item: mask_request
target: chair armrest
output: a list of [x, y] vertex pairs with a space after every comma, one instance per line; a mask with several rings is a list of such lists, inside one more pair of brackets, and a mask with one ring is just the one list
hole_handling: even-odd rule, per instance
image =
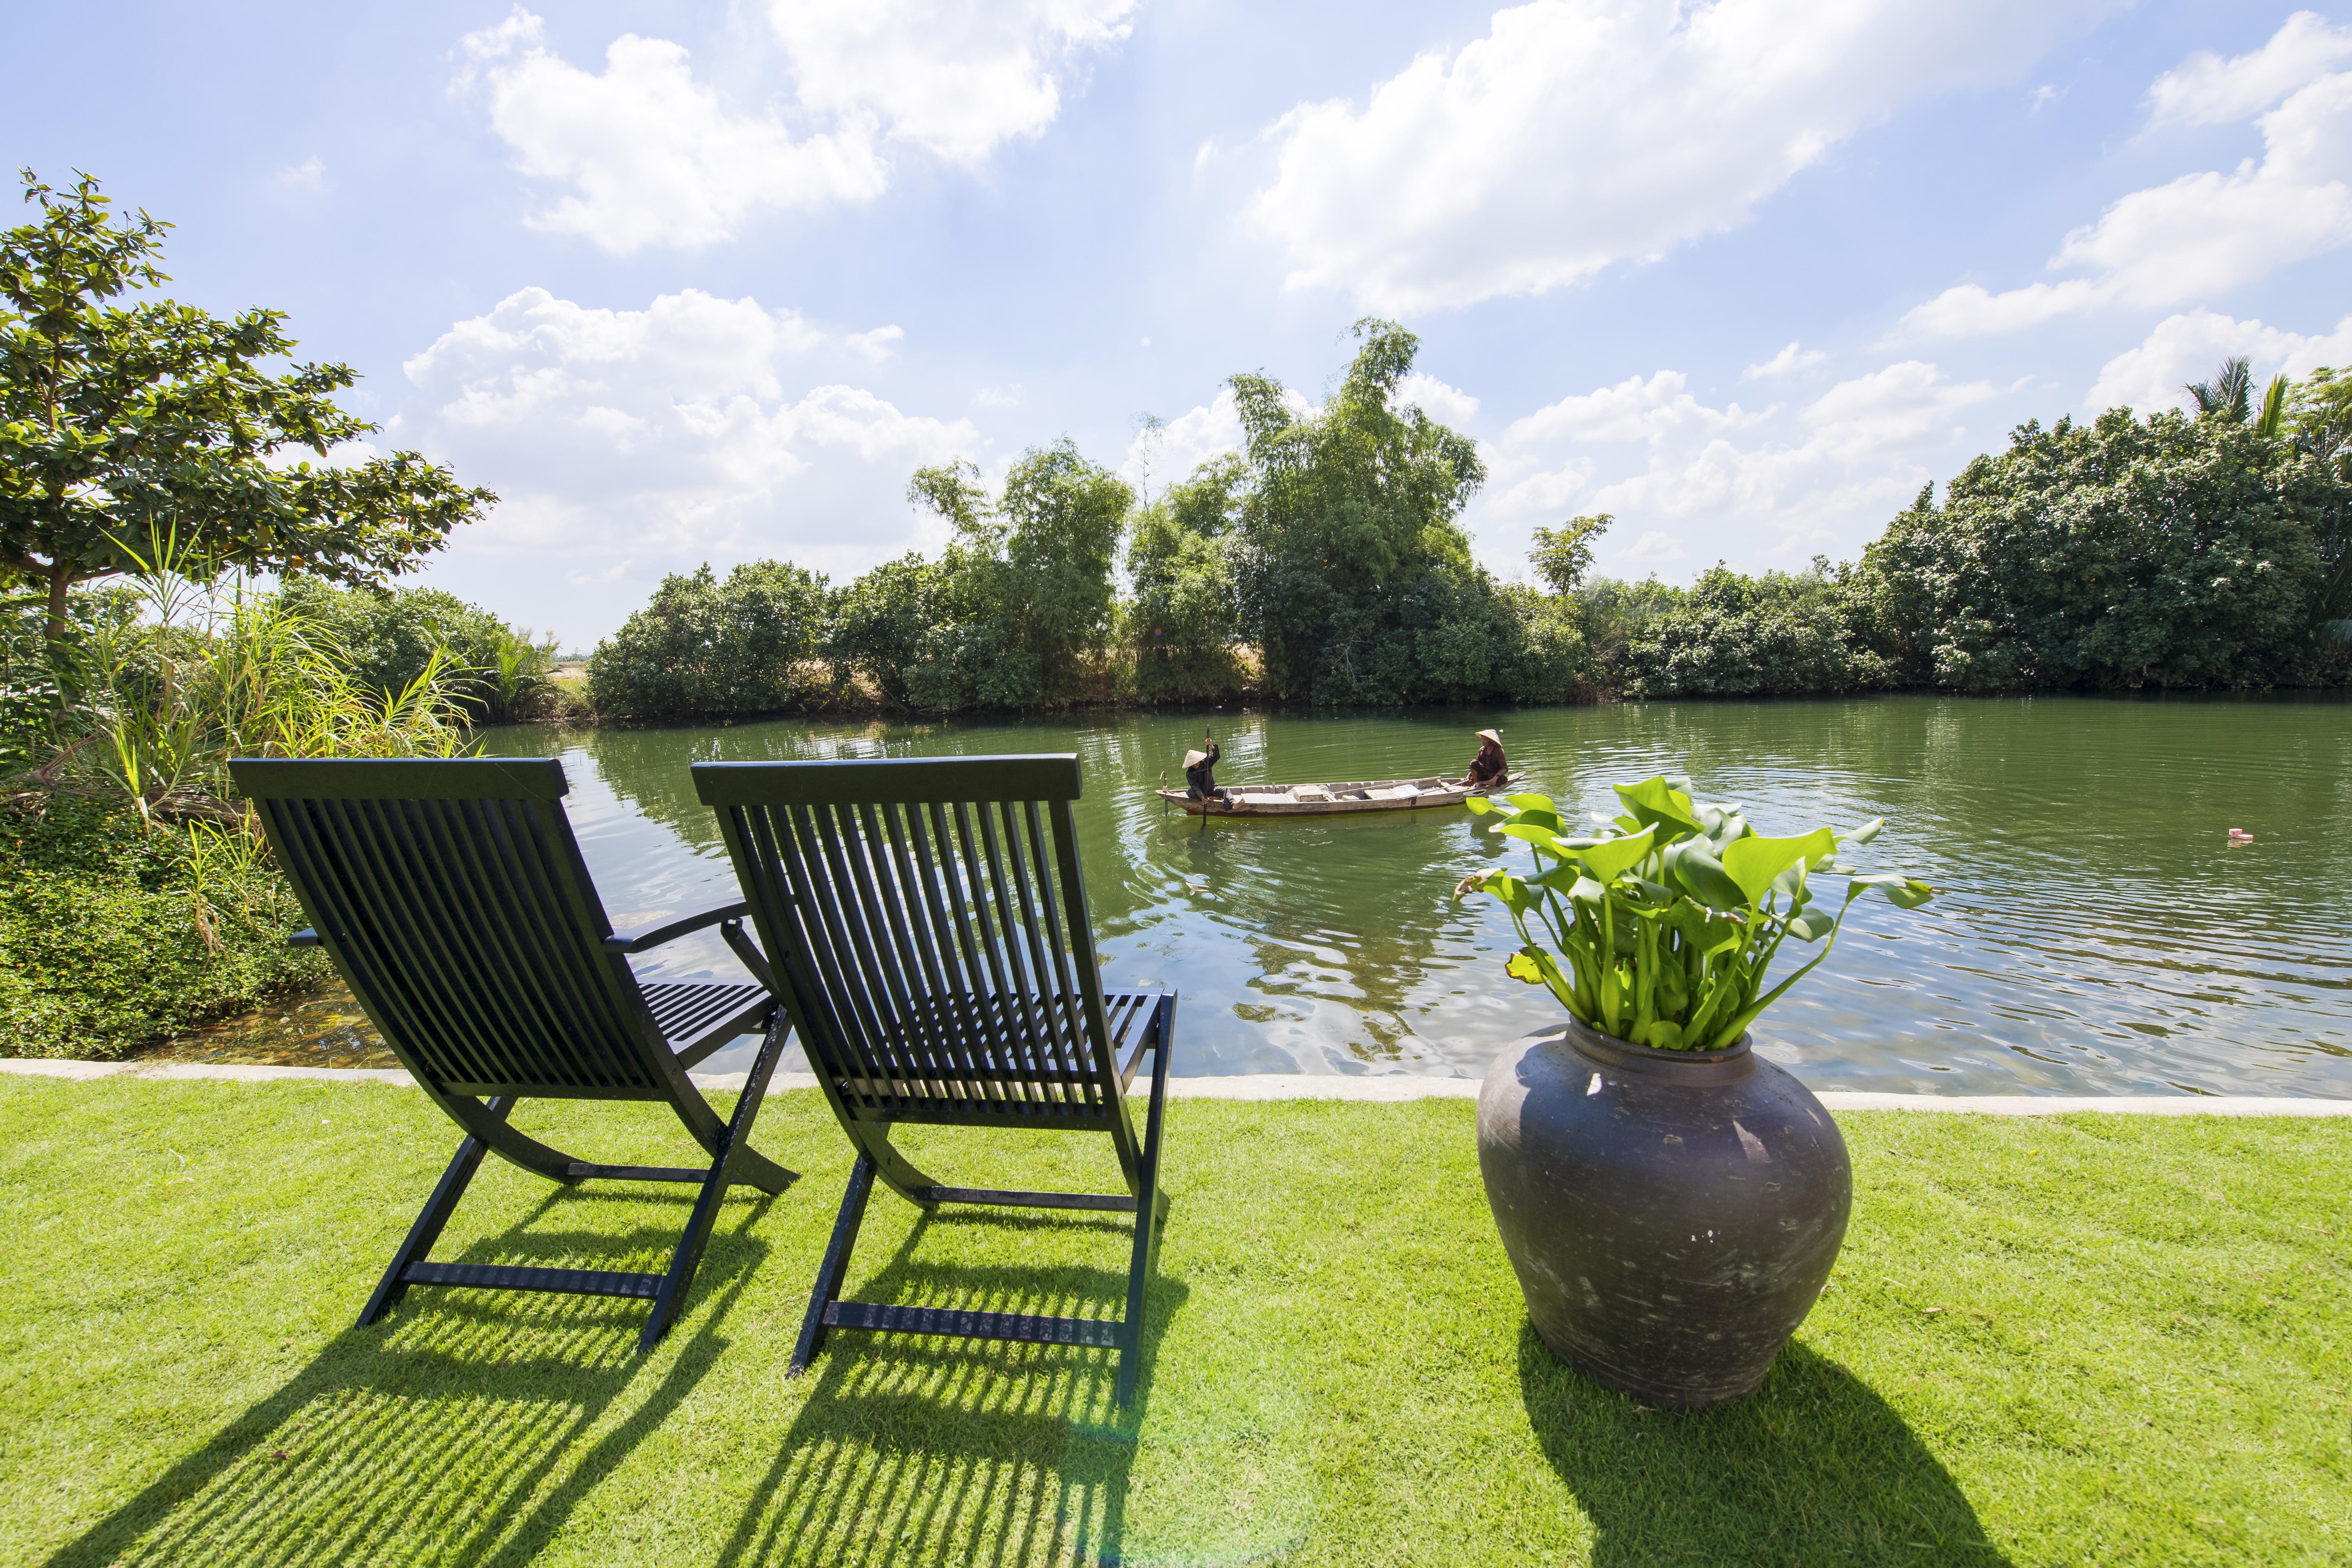
[[748, 903], [740, 900], [695, 913], [665, 920], [608, 936], [602, 944], [608, 950], [625, 953], [635, 953], [727, 920], [740, 920], [750, 912]]
[[290, 934], [287, 941], [287, 946], [299, 948], [320, 946], [321, 940], [314, 928], [305, 928]]

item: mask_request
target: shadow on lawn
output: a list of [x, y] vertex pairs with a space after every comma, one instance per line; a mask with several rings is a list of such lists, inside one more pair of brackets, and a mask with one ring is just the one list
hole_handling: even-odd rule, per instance
[[[772, 1200], [731, 1201], [709, 1240], [688, 1309], [691, 1336], [630, 1416], [582, 1454], [572, 1446], [650, 1364], [635, 1349], [646, 1305], [604, 1299], [437, 1289], [415, 1289], [385, 1324], [340, 1333], [301, 1373], [48, 1560], [50, 1566], [213, 1563], [251, 1565], [437, 1559], [506, 1568], [530, 1560], [590, 1491], [689, 1394], [728, 1343], [719, 1331], [768, 1247], [748, 1233]], [[667, 1256], [677, 1226], [595, 1227], [500, 1236], [467, 1247], [463, 1259], [614, 1268], [624, 1257]], [[553, 1194], [530, 1216], [611, 1198], [641, 1205], [646, 1194], [576, 1191]]]
[[[1117, 1353], [1097, 1349], [833, 1331], [814, 1371], [815, 1384], [715, 1563], [724, 1565], [806, 1563], [849, 1565], [927, 1562], [1016, 1564], [1118, 1563], [1141, 1414], [1149, 1400], [1160, 1338], [1187, 1293], [1182, 1284], [1157, 1273], [1150, 1285], [1140, 1377], [1134, 1401], [1125, 1411], [1114, 1406]], [[926, 1233], [974, 1226], [1041, 1233], [1048, 1247], [1078, 1228], [1130, 1236], [1128, 1221], [1016, 1216], [960, 1212], [919, 1217], [886, 1266], [851, 1287], [855, 1300], [1040, 1314], [1098, 1316], [1124, 1310], [1125, 1270], [1054, 1263], [990, 1266], [921, 1261], [911, 1256]]]
[[1555, 1358], [1529, 1327], [1522, 1327], [1519, 1361], [1523, 1398], [1544, 1452], [1595, 1524], [1595, 1568], [1667, 1563], [1837, 1564], [1895, 1562], [1997, 1565], [2010, 1561], [1990, 1542], [1960, 1489], [1894, 1410], [1852, 1373], [1796, 1342], [1785, 1347], [1760, 1389], [1748, 1399], [1698, 1412], [1646, 1409], [1626, 1395], [1600, 1388]]

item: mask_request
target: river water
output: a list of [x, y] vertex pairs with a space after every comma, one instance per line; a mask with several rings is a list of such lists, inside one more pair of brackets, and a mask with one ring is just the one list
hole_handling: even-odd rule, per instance
[[[770, 721], [716, 728], [568, 731], [520, 726], [487, 732], [489, 752], [562, 757], [573, 784], [567, 805], [616, 923], [732, 896], [733, 881], [709, 814], [692, 796], [690, 762], [1075, 751], [1082, 760], [1081, 854], [1108, 984], [1180, 990], [1179, 1072], [1480, 1073], [1501, 1045], [1559, 1016], [1552, 998], [1504, 974], [1512, 928], [1492, 900], [1452, 899], [1462, 875], [1525, 854], [1455, 811], [1271, 822], [1167, 816], [1151, 792], [1210, 722], [1225, 746], [1220, 782], [1326, 780], [1458, 773], [1475, 750], [1472, 731], [1497, 724], [1528, 784], [1581, 810], [1614, 807], [1608, 785], [1666, 770], [1689, 773], [1699, 798], [1737, 802], [1769, 834], [1886, 817], [1887, 831], [1854, 858], [1925, 878], [1940, 890], [1927, 908], [1903, 912], [1874, 898], [1857, 905], [1834, 954], [1759, 1025], [1759, 1045], [1814, 1086], [1942, 1092], [2189, 1092], [2352, 1095], [2352, 704], [2336, 700], [1973, 700], [1896, 697], [1810, 703], [1675, 703], [1334, 716], [1234, 711], [990, 724]], [[715, 935], [679, 943], [643, 966], [649, 977], [736, 973]]]

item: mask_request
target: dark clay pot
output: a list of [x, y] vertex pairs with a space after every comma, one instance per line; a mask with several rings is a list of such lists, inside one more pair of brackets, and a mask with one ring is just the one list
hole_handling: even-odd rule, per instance
[[1824, 1109], [1794, 1077], [1753, 1055], [1748, 1039], [1714, 1052], [1670, 1051], [1630, 1045], [1574, 1022], [1526, 1037], [1492, 1064], [1479, 1096], [1480, 1164], [1493, 1212], [1538, 1335], [1553, 1352], [1595, 1381], [1653, 1404], [1696, 1408], [1743, 1396], [1755, 1389], [1825, 1284], [1845, 1233], [1851, 1202], [1851, 1166], [1841, 1134]]

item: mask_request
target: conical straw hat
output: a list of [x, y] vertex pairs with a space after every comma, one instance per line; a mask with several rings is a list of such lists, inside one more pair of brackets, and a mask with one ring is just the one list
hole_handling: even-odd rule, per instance
[[1502, 738], [1497, 731], [1491, 729], [1476, 731], [1476, 738], [1491, 742], [1499, 747], [1502, 743]]
[[1183, 766], [1189, 769], [1207, 760], [1207, 752], [1196, 749], [1188, 752], [1185, 755]]

